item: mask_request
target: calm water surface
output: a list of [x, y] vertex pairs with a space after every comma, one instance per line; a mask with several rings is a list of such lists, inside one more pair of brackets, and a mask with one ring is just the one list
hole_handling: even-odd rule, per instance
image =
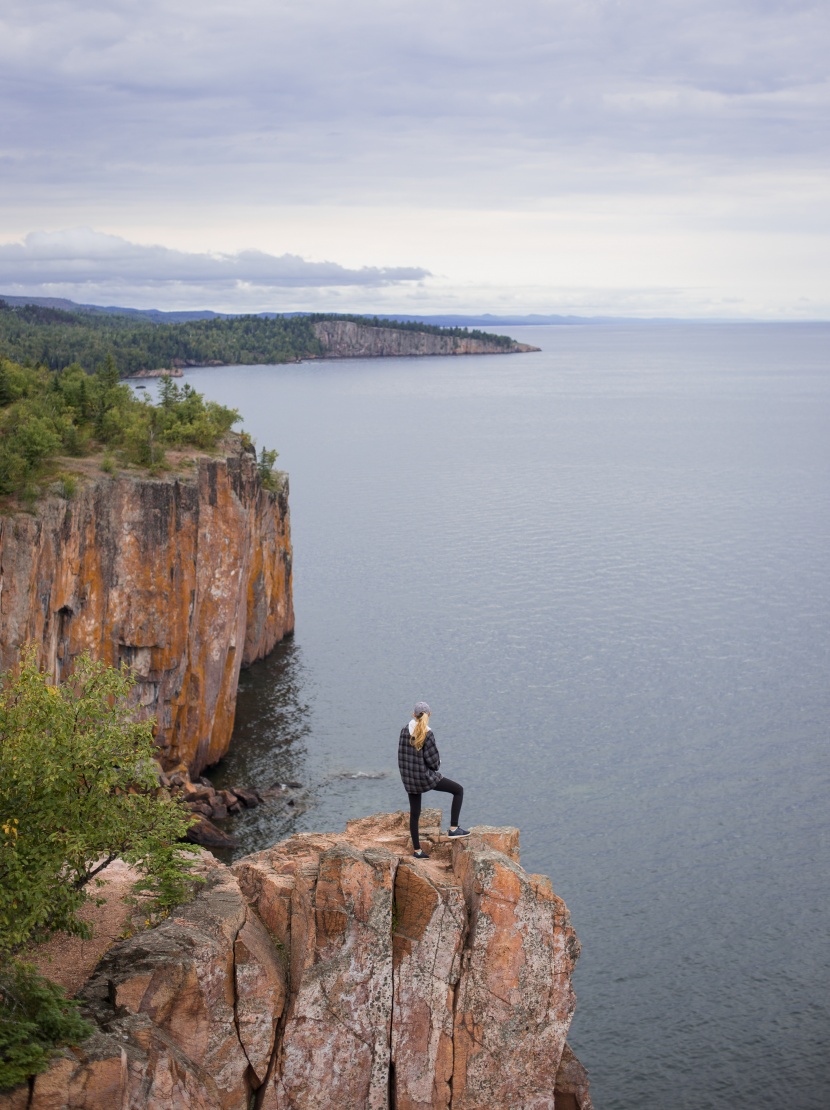
[[187, 378], [208, 396], [239, 408], [258, 443], [277, 447], [290, 474], [297, 637], [243, 676], [234, 748], [215, 776], [226, 784], [295, 779], [309, 787], [312, 807], [300, 815], [262, 808], [246, 815], [235, 831], [248, 851], [296, 829], [340, 829], [348, 818], [405, 804], [395, 765], [397, 735], [415, 699], [428, 699], [445, 772], [467, 788], [463, 822], [520, 825], [525, 867], [550, 874], [583, 942], [571, 1042], [591, 1072], [597, 1110], [703, 1110], [714, 1108], [817, 1110], [830, 1106], [828, 903], [828, 768], [830, 572], [830, 326], [670, 325], [511, 329], [544, 349], [538, 355], [368, 361], [194, 370]]

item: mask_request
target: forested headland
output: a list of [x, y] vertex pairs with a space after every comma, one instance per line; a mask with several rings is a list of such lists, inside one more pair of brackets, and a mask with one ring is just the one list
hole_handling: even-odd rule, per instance
[[[32, 503], [49, 482], [58, 481], [62, 496], [72, 497], [77, 481], [70, 461], [98, 454], [101, 470], [112, 474], [118, 467], [137, 466], [158, 475], [167, 467], [166, 451], [180, 449], [212, 450], [241, 418], [236, 411], [206, 400], [188, 384], [180, 387], [168, 377], [162, 379], [158, 405], [136, 397], [128, 385], [120, 381], [117, 367], [111, 356], [91, 375], [76, 363], [59, 370], [15, 363], [0, 356], [0, 508], [5, 501]], [[270, 486], [276, 452], [262, 449], [259, 460], [260, 473], [266, 486]]]
[[19, 363], [44, 366], [59, 371], [74, 363], [91, 373], [102, 368], [110, 356], [122, 378], [144, 369], [169, 368], [178, 362], [199, 364], [220, 363], [280, 363], [320, 354], [320, 345], [315, 337], [308, 317], [265, 318], [256, 316], [224, 317], [180, 323], [157, 323], [144, 319], [113, 313], [70, 312], [33, 305], [11, 306], [0, 300], [0, 354]]
[[459, 327], [448, 328], [408, 321], [402, 322], [353, 315], [317, 314], [298, 316], [234, 316], [169, 323], [113, 312], [66, 311], [35, 305], [10, 305], [0, 298], [0, 355], [19, 363], [44, 366], [55, 372], [75, 363], [90, 373], [102, 369], [110, 357], [122, 378], [142, 371], [184, 365], [284, 363], [306, 358], [320, 358], [324, 353], [312, 326], [320, 320], [348, 320], [365, 326], [482, 339], [508, 350], [512, 346], [511, 338]]

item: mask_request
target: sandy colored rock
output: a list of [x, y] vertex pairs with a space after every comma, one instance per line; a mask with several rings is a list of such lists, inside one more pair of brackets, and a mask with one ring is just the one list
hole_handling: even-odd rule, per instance
[[[237, 870], [243, 888], [257, 898], [256, 907], [267, 898], [263, 916], [275, 922], [290, 951], [289, 1003], [274, 1072], [264, 1105], [295, 1110], [340, 1106], [384, 1109], [388, 1096], [388, 1042], [392, 1003], [392, 889], [397, 856], [381, 844], [364, 848], [343, 838], [297, 836], [259, 857], [248, 857]], [[252, 874], [262, 862], [264, 874], [257, 890]]]
[[111, 666], [128, 665], [138, 681], [134, 693], [137, 717], [156, 717], [156, 737], [165, 769], [184, 762], [194, 776], [226, 753], [232, 730], [240, 666], [261, 657], [294, 628], [287, 483], [277, 493], [262, 489], [253, 449], [243, 449], [236, 438], [228, 458], [198, 457], [191, 475], [153, 479], [124, 473], [83, 482], [71, 501], [53, 495], [38, 503], [36, 515], [21, 513], [0, 519], [0, 670], [14, 668], [23, 643], [36, 643], [41, 664], [59, 681], [71, 671], [73, 660], [85, 650]]
[[30, 1110], [118, 1110], [127, 1105], [128, 1080], [128, 1060], [126, 1050], [112, 1038], [102, 1033], [95, 1033], [82, 1047], [64, 1051], [53, 1062], [48, 1071], [36, 1077], [31, 1095]]
[[472, 841], [475, 845], [482, 844], [506, 855], [517, 864], [520, 862], [520, 836], [519, 829], [514, 827], [497, 827], [479, 825], [470, 829]]
[[467, 927], [467, 914], [462, 891], [450, 881], [442, 881], [419, 861], [403, 860], [398, 867], [395, 880], [394, 965], [394, 1000], [391, 1045], [396, 1110], [441, 1110], [451, 1105], [453, 1068], [453, 1003], [460, 970], [461, 955]]
[[0, 1107], [3, 1110], [28, 1110], [29, 1105], [30, 1093], [28, 1085], [22, 1085], [10, 1091], [0, 1092]]
[[[367, 1044], [355, 1047], [352, 1036], [336, 1032], [341, 1025], [354, 1033], [362, 1028], [353, 1010], [357, 992], [343, 1004], [343, 961], [349, 961], [348, 981], [377, 974], [377, 955], [387, 956], [382, 924], [360, 939], [348, 906], [371, 902], [375, 884], [364, 870], [358, 880], [368, 886], [355, 902], [358, 863], [374, 847], [393, 855], [391, 1025], [385, 1075], [397, 1110], [488, 1107], [492, 1110], [553, 1110], [555, 1076], [574, 1006], [570, 977], [579, 948], [566, 909], [543, 877], [527, 875], [518, 864], [519, 830], [478, 826], [468, 839], [450, 842], [439, 834], [440, 811], [424, 811], [421, 829], [433, 837], [430, 861], [415, 861], [410, 854], [407, 813], [377, 815], [348, 823], [345, 836], [303, 834], [234, 866], [241, 888], [290, 955], [289, 1003], [273, 1079], [263, 1097], [266, 1110], [336, 1106], [372, 1107], [383, 1083], [369, 1083]], [[386, 1021], [386, 996], [379, 990], [378, 1020]]]
[[[189, 905], [154, 929], [130, 938], [109, 952], [80, 996], [99, 1009], [109, 1004], [114, 1011], [146, 1016], [154, 1028], [163, 1032], [184, 1057], [209, 1073], [218, 1091], [222, 1110], [245, 1108], [251, 1092], [247, 1074], [249, 1062], [238, 1032], [234, 975], [234, 947], [250, 912], [231, 873], [207, 856], [202, 862], [208, 881]], [[277, 1016], [267, 1015], [266, 1021], [269, 1031]]]
[[284, 1009], [287, 987], [284, 962], [265, 928], [253, 913], [248, 913], [234, 943], [234, 964], [237, 1028], [240, 1041], [254, 1074], [254, 1084], [258, 1087], [264, 1082], [272, 1056], [277, 1023]]

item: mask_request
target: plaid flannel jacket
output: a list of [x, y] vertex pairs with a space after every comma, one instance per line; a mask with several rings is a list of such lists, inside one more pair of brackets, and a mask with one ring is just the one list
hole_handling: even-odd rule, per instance
[[406, 793], [422, 793], [433, 788], [442, 777], [440, 770], [440, 758], [433, 732], [428, 730], [422, 750], [417, 751], [410, 742], [409, 726], [405, 725], [400, 732], [398, 756], [399, 769]]

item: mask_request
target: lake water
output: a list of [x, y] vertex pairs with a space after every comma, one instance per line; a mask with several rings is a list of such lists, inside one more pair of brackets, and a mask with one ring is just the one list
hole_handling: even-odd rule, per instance
[[295, 830], [340, 829], [350, 817], [406, 805], [396, 770], [396, 738], [416, 698], [429, 700], [445, 773], [466, 786], [462, 823], [517, 824], [526, 868], [549, 874], [569, 907], [584, 949], [575, 980], [579, 1001], [570, 1041], [591, 1073], [597, 1110], [822, 1110], [830, 1105], [828, 763], [830, 701], [830, 325], [698, 325], [513, 328], [510, 334], [544, 348], [532, 355], [337, 362], [196, 370], [186, 376], [197, 389], [240, 410], [258, 443], [277, 447], [291, 479], [297, 637], [242, 676], [234, 748], [214, 776], [229, 785], [295, 779], [307, 786], [312, 804], [305, 812], [263, 808], [247, 813], [234, 830], [248, 851]]

